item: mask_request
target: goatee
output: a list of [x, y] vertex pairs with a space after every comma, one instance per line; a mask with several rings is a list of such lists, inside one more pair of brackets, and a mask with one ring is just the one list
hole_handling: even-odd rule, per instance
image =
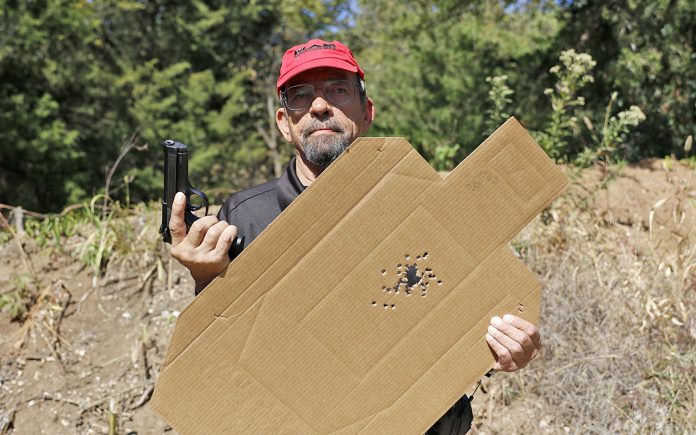
[[[351, 135], [335, 121], [315, 121], [305, 128], [302, 133], [302, 138], [301, 145], [306, 158], [309, 162], [323, 170], [331, 164], [351, 143]], [[328, 129], [332, 130], [337, 134], [321, 134], [311, 135], [315, 130]]]

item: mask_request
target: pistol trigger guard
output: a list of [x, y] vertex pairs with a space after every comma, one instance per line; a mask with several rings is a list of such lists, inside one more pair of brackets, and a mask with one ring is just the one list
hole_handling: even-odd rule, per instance
[[202, 198], [203, 202], [203, 204], [195, 206], [190, 205], [189, 208], [191, 211], [195, 211], [201, 209], [204, 205], [205, 207], [205, 215], [207, 215], [208, 214], [209, 202], [207, 197], [206, 194], [199, 190], [193, 187], [189, 187], [189, 191], [194, 194]]

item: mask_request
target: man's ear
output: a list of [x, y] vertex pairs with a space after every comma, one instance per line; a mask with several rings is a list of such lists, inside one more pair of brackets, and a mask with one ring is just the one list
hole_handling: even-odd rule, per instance
[[365, 131], [369, 130], [370, 127], [374, 119], [375, 115], [375, 110], [373, 102], [371, 98], [367, 98], [363, 115], [365, 124]]
[[276, 123], [281, 133], [287, 142], [292, 142], [292, 138], [290, 132], [289, 118], [284, 108], [280, 107], [282, 108], [277, 109], [276, 114]]

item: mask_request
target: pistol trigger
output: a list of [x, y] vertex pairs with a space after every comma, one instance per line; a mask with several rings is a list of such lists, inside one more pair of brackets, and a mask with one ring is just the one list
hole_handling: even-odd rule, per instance
[[208, 214], [208, 210], [209, 202], [207, 196], [201, 191], [191, 186], [189, 186], [189, 191], [194, 194], [198, 196], [202, 199], [202, 204], [200, 205], [195, 206], [191, 206], [191, 210], [198, 210], [205, 206], [205, 212], [206, 216]]

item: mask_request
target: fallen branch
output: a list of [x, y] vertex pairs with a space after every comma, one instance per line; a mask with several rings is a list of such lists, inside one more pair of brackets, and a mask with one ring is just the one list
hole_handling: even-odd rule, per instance
[[78, 303], [78, 305], [76, 311], [78, 314], [82, 311], [81, 310], [82, 305], [91, 294], [95, 291], [97, 287], [92, 286], [85, 294], [83, 294]]
[[50, 401], [54, 401], [66, 403], [75, 406], [79, 408], [81, 404], [75, 400], [60, 397], [52, 395], [45, 391], [42, 395], [34, 397], [26, 401], [28, 402], [39, 400]]
[[112, 284], [122, 282], [129, 281], [141, 277], [137, 274], [132, 274], [123, 277], [119, 276], [113, 277], [108, 279], [104, 279], [100, 284], [101, 287], [106, 287]]
[[142, 394], [138, 400], [128, 409], [132, 411], [142, 406], [149, 401], [151, 397], [154, 390], [154, 385], [150, 385]]
[[[61, 280], [60, 283], [60, 287], [67, 295], [61, 306], [61, 310], [60, 311], [54, 327], [55, 335], [57, 337], [61, 340], [65, 341], [60, 334], [60, 327], [66, 311], [69, 304], [72, 298], [72, 294], [67, 288]], [[59, 342], [57, 339], [54, 344], [56, 351], [59, 351]]]
[[[35, 218], [44, 220], [55, 217], [61, 217], [74, 210], [82, 208], [86, 208], [86, 204], [74, 204], [64, 208], [62, 212], [57, 214], [52, 213], [46, 214], [30, 211], [22, 208], [0, 203], [0, 209], [5, 209], [13, 211], [20, 209], [24, 215], [27, 215]], [[103, 206], [95, 205], [96, 208], [100, 208]]]
[[134, 296], [143, 290], [149, 281], [153, 276], [153, 275], [157, 268], [157, 265], [155, 264], [147, 271], [142, 280], [142, 281], [137, 288], [129, 297], [129, 298]]
[[84, 406], [80, 409], [79, 414], [80, 415], [94, 407], [99, 405], [105, 402], [114, 397], [117, 397], [123, 394], [125, 394], [137, 389], [147, 386], [153, 385], [151, 381], [148, 383], [142, 383], [128, 388], [93, 401]]

